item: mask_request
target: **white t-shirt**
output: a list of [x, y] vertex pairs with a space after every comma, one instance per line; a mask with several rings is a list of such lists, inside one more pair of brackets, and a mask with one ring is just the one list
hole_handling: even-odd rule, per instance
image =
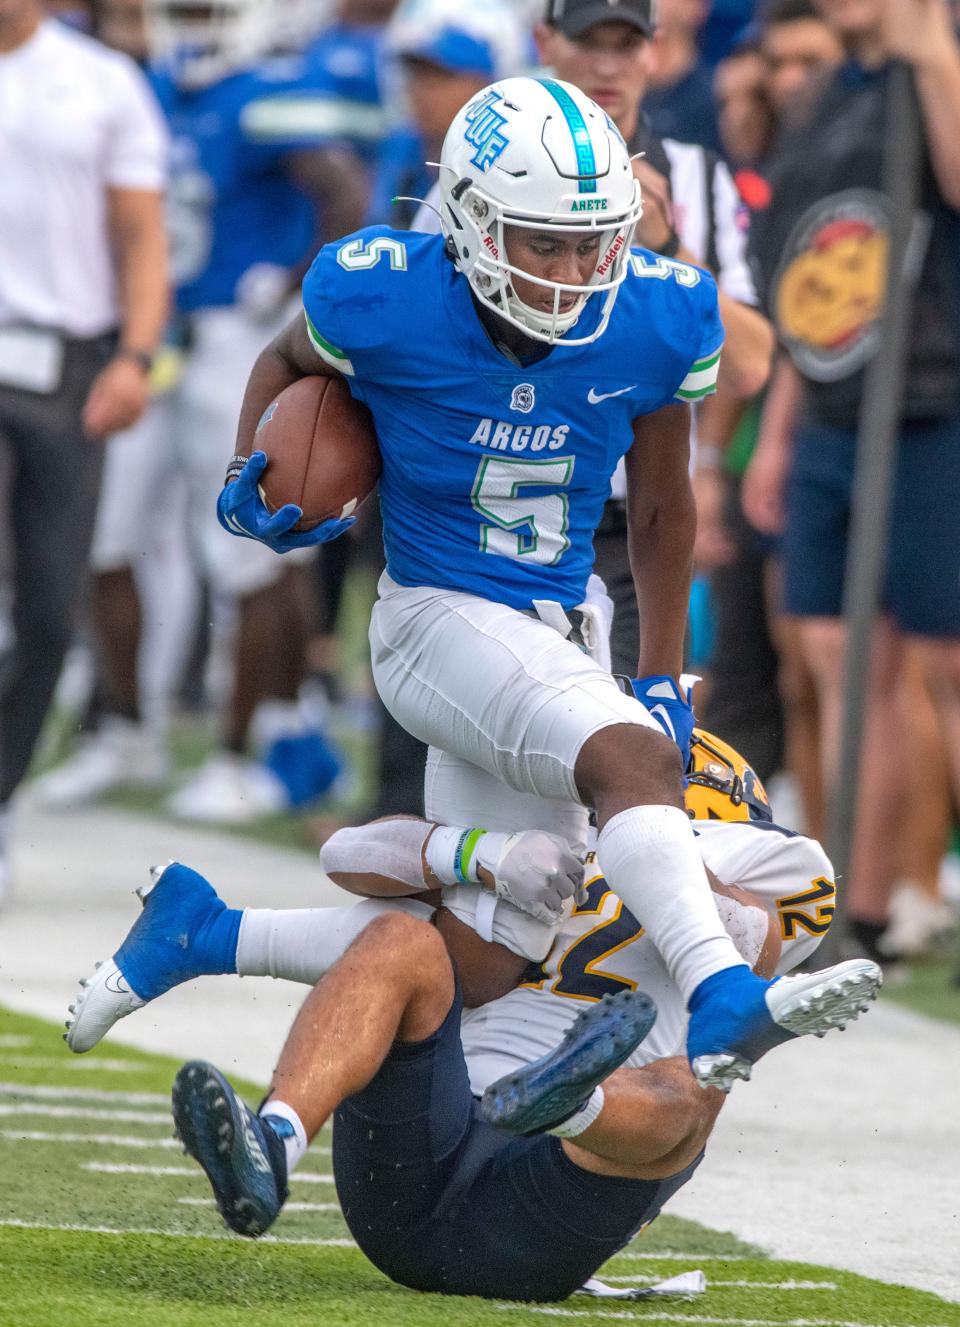
[[[626, 1063], [632, 1068], [683, 1052], [688, 1017], [680, 991], [670, 977], [660, 955], [643, 931], [625, 922], [619, 897], [598, 887], [593, 911], [573, 912], [562, 924], [542, 968], [543, 981], [521, 986], [496, 1001], [463, 1013], [462, 1039], [474, 1094], [480, 1095], [490, 1083], [553, 1049], [588, 1002], [608, 990], [637, 989], [652, 997], [657, 1007], [657, 1020], [651, 1032]], [[739, 885], [762, 898], [779, 919], [782, 948], [777, 973], [782, 976], [814, 952], [832, 919], [835, 897], [832, 867], [821, 846], [814, 840], [757, 822], [694, 822], [701, 858], [724, 885]], [[721, 909], [721, 915], [736, 942], [736, 931]]]
[[94, 337], [116, 326], [119, 314], [114, 266], [107, 224], [107, 189], [163, 190], [167, 163], [167, 134], [162, 114], [141, 72], [129, 58], [48, 18], [28, 41], [0, 58], [0, 326], [21, 323], [50, 327], [78, 337]]

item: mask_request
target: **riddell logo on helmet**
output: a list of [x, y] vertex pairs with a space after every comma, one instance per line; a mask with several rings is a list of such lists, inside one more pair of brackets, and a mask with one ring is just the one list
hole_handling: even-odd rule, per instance
[[488, 233], [483, 235], [483, 246], [490, 251], [494, 258], [499, 259], [499, 251], [495, 243]]
[[596, 270], [598, 275], [602, 276], [606, 274], [622, 248], [625, 242], [625, 237], [622, 231], [616, 238]]
[[575, 200], [571, 205], [571, 211], [576, 212], [592, 212], [608, 210], [609, 205], [608, 200], [600, 198], [584, 198]]

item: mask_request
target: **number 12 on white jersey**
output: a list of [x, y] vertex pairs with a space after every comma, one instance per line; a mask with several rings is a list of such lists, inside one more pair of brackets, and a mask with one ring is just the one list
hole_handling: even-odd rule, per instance
[[537, 460], [519, 460], [485, 457], [479, 465], [471, 494], [473, 508], [494, 524], [483, 524], [480, 529], [480, 547], [482, 551], [542, 565], [555, 565], [570, 545], [567, 537], [569, 502], [565, 494], [534, 496], [520, 492], [521, 488], [567, 486], [572, 478], [575, 461], [573, 457]]

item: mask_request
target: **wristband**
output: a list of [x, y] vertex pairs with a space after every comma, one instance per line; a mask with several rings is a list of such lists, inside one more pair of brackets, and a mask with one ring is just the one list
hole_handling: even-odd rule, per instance
[[249, 458], [238, 454], [231, 457], [226, 469], [225, 484], [238, 478], [244, 469]]
[[479, 880], [476, 852], [477, 844], [486, 831], [480, 829], [437, 825], [430, 835], [425, 848], [425, 861], [433, 874], [445, 887], [460, 884], [476, 884]]

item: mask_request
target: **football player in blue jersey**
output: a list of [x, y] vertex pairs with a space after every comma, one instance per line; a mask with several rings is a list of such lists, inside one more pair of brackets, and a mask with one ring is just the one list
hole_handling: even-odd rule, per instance
[[[338, 373], [373, 414], [382, 452], [381, 502], [387, 562], [370, 628], [374, 680], [388, 710], [466, 778], [499, 781], [520, 812], [524, 797], [541, 798], [544, 829], [554, 808], [594, 807], [599, 825], [597, 856], [611, 887], [641, 920], [691, 1010], [686, 1052], [700, 1084], [728, 1089], [764, 1052], [802, 1032], [821, 1032], [880, 983], [877, 965], [856, 960], [789, 986], [756, 977], [741, 959], [720, 922], [682, 803], [681, 771], [694, 721], [688, 689], [680, 679], [695, 520], [688, 470], [689, 406], [715, 385], [723, 338], [714, 283], [707, 273], [630, 246], [642, 204], [625, 143], [608, 115], [575, 88], [552, 80], [517, 78], [494, 83], [464, 108], [449, 129], [441, 159], [442, 237], [371, 228], [321, 251], [304, 282], [304, 312], [261, 355], [250, 378], [240, 419], [237, 453], [217, 506], [224, 527], [283, 551], [339, 535], [343, 521], [293, 534], [301, 511], [293, 505], [270, 517], [257, 489], [267, 458], [253, 449], [258, 420], [279, 391], [305, 375]], [[624, 694], [578, 632], [592, 621], [586, 596], [596, 530], [614, 466], [626, 454], [631, 550], [643, 634], [633, 697]]]

